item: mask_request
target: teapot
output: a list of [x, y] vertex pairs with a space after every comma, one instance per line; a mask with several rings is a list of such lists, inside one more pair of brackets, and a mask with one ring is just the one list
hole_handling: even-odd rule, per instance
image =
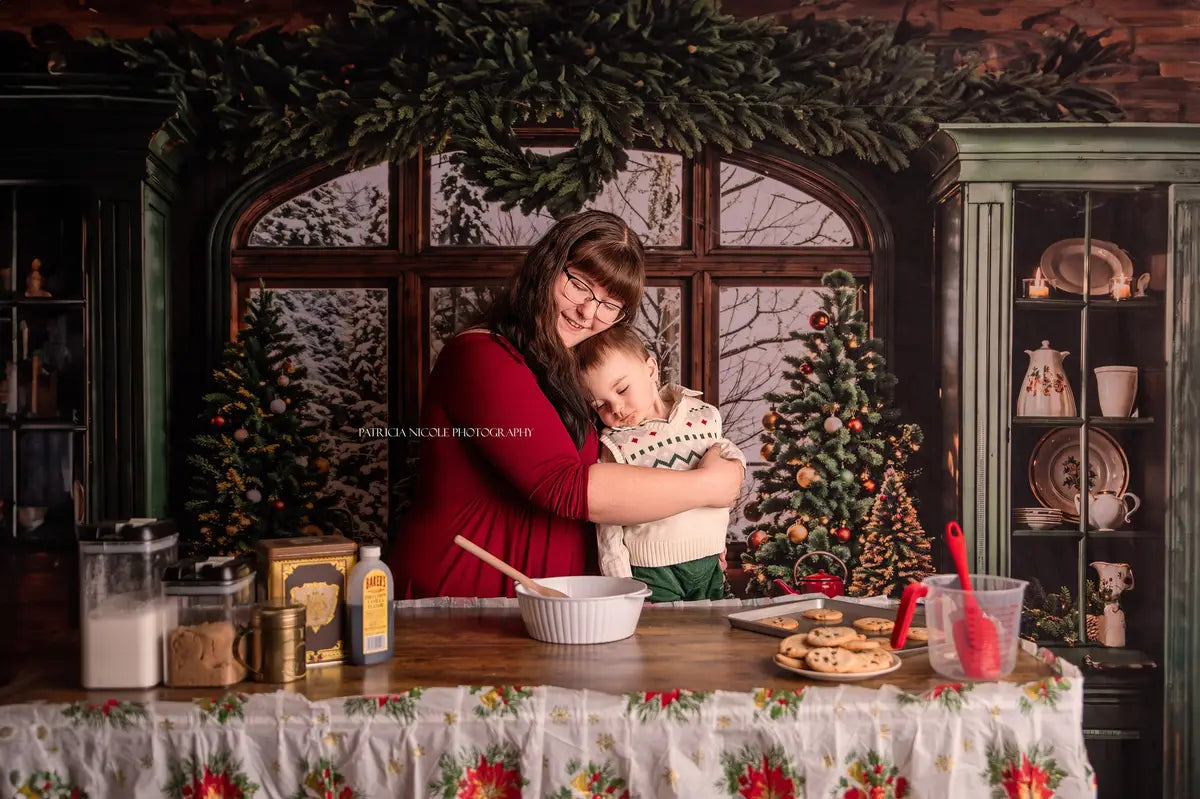
[[1063, 359], [1071, 353], [1052, 349], [1047, 340], [1042, 340], [1040, 349], [1024, 351], [1030, 358], [1029, 366], [1022, 383], [1016, 410], [1017, 416], [1072, 417], [1076, 415], [1076, 404], [1070, 384], [1064, 372]]
[[[1088, 513], [1089, 521], [1094, 528], [1100, 530], [1113, 530], [1121, 528], [1125, 523], [1129, 522], [1132, 515], [1140, 506], [1140, 500], [1135, 494], [1128, 492], [1122, 494], [1112, 491], [1089, 492]], [[1076, 510], [1080, 511], [1080, 501], [1079, 494], [1075, 494], [1074, 501]], [[1132, 508], [1127, 504], [1126, 499], [1132, 500]]]

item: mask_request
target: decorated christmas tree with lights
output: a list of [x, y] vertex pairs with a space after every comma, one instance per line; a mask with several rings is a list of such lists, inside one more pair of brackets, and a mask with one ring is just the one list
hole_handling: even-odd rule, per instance
[[251, 550], [259, 539], [323, 533], [333, 531], [331, 502], [320, 495], [328, 479], [329, 461], [313, 423], [304, 413], [313, 396], [305, 385], [306, 369], [297, 361], [300, 349], [283, 328], [280, 308], [271, 292], [263, 290], [250, 302], [244, 326], [235, 341], [225, 346], [220, 366], [213, 372], [213, 389], [204, 396], [207, 430], [193, 437], [194, 453], [187, 458], [194, 471], [190, 500], [185, 505], [195, 522], [194, 530], [186, 531], [183, 549], [191, 554], [232, 554]]
[[879, 340], [867, 338], [868, 327], [858, 301], [860, 290], [850, 273], [839, 269], [823, 276], [822, 305], [809, 317], [810, 331], [792, 331], [791, 338], [804, 344], [806, 355], [786, 357], [789, 391], [764, 395], [773, 407], [763, 418], [762, 457], [770, 465], [755, 472], [760, 494], [742, 510], [752, 525], [747, 531], [747, 548], [742, 557], [743, 568], [752, 574], [748, 589], [755, 594], [780, 593], [773, 585], [777, 579], [796, 589], [797, 578], [821, 569], [837, 573], [841, 570], [832, 559], [818, 556], [796, 565], [801, 556], [814, 552], [831, 552], [853, 571], [876, 492], [889, 466], [904, 474], [908, 457], [919, 449], [923, 434], [918, 426], [900, 424], [891, 398], [896, 379], [886, 371]]
[[920, 523], [915, 508], [899, 473], [892, 467], [886, 471], [867, 523], [858, 565], [853, 571], [848, 593], [857, 596], [888, 596], [898, 598], [909, 583], [918, 582], [934, 572], [931, 543]]

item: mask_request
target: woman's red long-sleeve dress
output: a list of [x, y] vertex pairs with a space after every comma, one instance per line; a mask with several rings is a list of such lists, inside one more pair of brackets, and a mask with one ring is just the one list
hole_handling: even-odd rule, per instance
[[401, 596], [407, 587], [411, 597], [444, 596], [513, 596], [513, 581], [452, 543], [459, 533], [533, 577], [583, 574], [588, 566], [588, 546], [595, 534], [587, 520], [587, 468], [597, 460], [599, 443], [593, 430], [579, 450], [520, 354], [501, 336], [485, 332], [468, 332], [451, 339], [440, 353], [428, 381], [421, 412], [420, 464], [413, 504], [401, 522], [389, 560]]

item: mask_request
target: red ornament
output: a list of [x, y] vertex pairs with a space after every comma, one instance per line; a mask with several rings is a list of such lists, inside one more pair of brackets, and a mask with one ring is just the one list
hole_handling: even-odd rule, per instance
[[748, 540], [748, 546], [753, 549], [757, 549], [769, 539], [769, 535], [765, 531], [759, 530], [751, 534]]
[[847, 426], [851, 431], [856, 432], [860, 432], [863, 428], [863, 424], [861, 420], [856, 417], [854, 417], [847, 422]]
[[823, 311], [817, 311], [810, 315], [809, 320], [810, 326], [816, 330], [824, 330], [828, 325], [830, 321], [829, 315]]
[[873, 493], [876, 488], [876, 484], [873, 480], [867, 479], [863, 484], [864, 489], [869, 493]]
[[281, 511], [285, 509], [285, 504], [283, 500], [279, 499], [274, 499], [272, 505], [277, 511]]
[[803, 361], [799, 366], [799, 371], [802, 375], [807, 376], [811, 374], [814, 370], [812, 363], [808, 361]]
[[845, 542], [849, 540], [851, 535], [851, 532], [849, 528], [844, 526], [840, 526], [833, 531], [833, 535], [841, 541]]
[[215, 415], [211, 420], [211, 424], [216, 427], [221, 427], [225, 425], [226, 421], [224, 417], [220, 415]]

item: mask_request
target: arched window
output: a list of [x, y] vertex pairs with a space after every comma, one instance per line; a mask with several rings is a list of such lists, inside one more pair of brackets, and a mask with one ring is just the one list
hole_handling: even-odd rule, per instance
[[[289, 324], [305, 349], [306, 365], [321, 401], [317, 412], [333, 447], [331, 488], [355, 516], [360, 537], [382, 538], [394, 530], [398, 496], [387, 488], [404, 476], [416, 447], [404, 438], [359, 438], [359, 427], [415, 427], [423, 381], [446, 340], [485, 309], [505, 275], [521, 261], [526, 248], [554, 223], [546, 213], [529, 215], [485, 201], [480, 190], [463, 179], [453, 152], [399, 164], [381, 164], [343, 175], [310, 169], [250, 203], [234, 228], [230, 263], [239, 320], [260, 280], [282, 296]], [[699, 389], [723, 414], [727, 436], [742, 446], [752, 466], [760, 464], [760, 419], [768, 409], [763, 394], [784, 385], [780, 366], [791, 330], [807, 326], [821, 275], [834, 268], [846, 268], [865, 285], [864, 306], [872, 309], [879, 258], [860, 195], [838, 174], [760, 151], [687, 159], [673, 152], [631, 151], [628, 166], [589, 206], [621, 214], [647, 243], [647, 289], [636, 325], [660, 363], [665, 378]], [[730, 539], [741, 539], [746, 522], [735, 509]], [[530, 140], [537, 152], [552, 153], [559, 142]], [[750, 477], [739, 509], [757, 492]]]

